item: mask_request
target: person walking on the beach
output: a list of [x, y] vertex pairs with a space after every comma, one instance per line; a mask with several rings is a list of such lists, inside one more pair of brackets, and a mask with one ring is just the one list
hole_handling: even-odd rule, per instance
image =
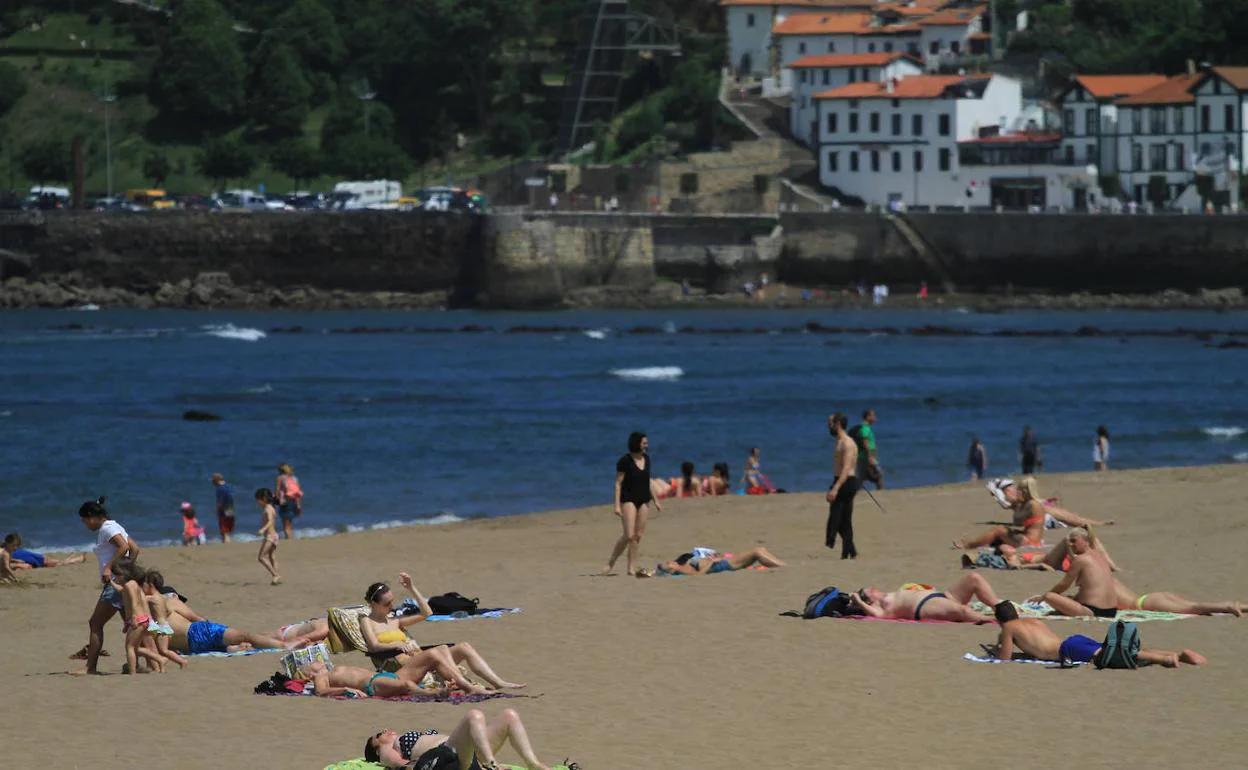
[[1094, 470], [1099, 471], [1104, 471], [1108, 470], [1108, 463], [1110, 451], [1110, 438], [1108, 430], [1103, 424], [1097, 428], [1097, 435], [1093, 450]]
[[283, 463], [278, 466], [279, 474], [275, 480], [274, 494], [282, 524], [283, 533], [286, 539], [294, 539], [293, 520], [302, 515], [302, 504], [303, 494], [298, 479], [294, 475], [294, 469], [291, 465]]
[[879, 465], [876, 444], [876, 439], [872, 427], [876, 421], [876, 415], [873, 409], [867, 409], [863, 414], [863, 421], [850, 432], [851, 438], [857, 443], [858, 453], [858, 460], [857, 473], [861, 484], [870, 481], [877, 485], [877, 490], [884, 487], [881, 469]]
[[986, 449], [981, 441], [978, 437], [973, 437], [968, 454], [968, 467], [970, 471], [972, 481], [976, 481], [980, 479], [984, 478], [988, 463], [988, 458]]
[[231, 542], [235, 524], [235, 506], [232, 487], [226, 482], [222, 474], [216, 472], [210, 477], [215, 488], [216, 508], [219, 530], [222, 542]]
[[651, 501], [657, 511], [661, 511], [661, 503], [653, 498], [650, 484], [651, 460], [648, 454], [648, 439], [644, 433], [634, 431], [628, 438], [628, 453], [617, 461], [614, 491], [614, 514], [621, 518], [622, 533], [613, 548], [603, 574], [611, 574], [619, 557], [627, 550], [627, 571], [630, 576], [636, 573], [636, 559], [641, 539], [644, 535], [646, 522]]
[[141, 548], [130, 537], [122, 525], [108, 517], [108, 513], [104, 506], [105, 498], [101, 497], [96, 500], [83, 503], [79, 510], [80, 519], [87, 528], [97, 534], [97, 543], [94, 550], [97, 557], [102, 589], [89, 621], [89, 639], [87, 645], [70, 658], [86, 660], [85, 668], [71, 673], [80, 674], [98, 674], [98, 659], [102, 653], [104, 628], [108, 622], [123, 606], [123, 597], [112, 582], [114, 568], [123, 559], [135, 560]]
[[847, 433], [848, 417], [838, 412], [828, 418], [829, 431], [836, 439], [834, 454], [834, 479], [826, 496], [829, 510], [825, 533], [825, 545], [830, 549], [834, 549], [838, 533], [842, 539], [841, 559], [857, 558], [857, 551], [854, 543], [852, 522], [854, 497], [860, 484], [857, 474], [858, 447]]
[[282, 579], [278, 573], [275, 556], [278, 540], [276, 525], [276, 511], [274, 510], [272, 493], [266, 488], [256, 489], [255, 497], [257, 504], [262, 510], [262, 526], [257, 533], [263, 538], [258, 555], [258, 561], [271, 575], [271, 585], [279, 585]]
[[1036, 469], [1043, 467], [1039, 442], [1030, 426], [1025, 426], [1019, 444], [1019, 458], [1022, 474], [1027, 475], [1032, 475]]

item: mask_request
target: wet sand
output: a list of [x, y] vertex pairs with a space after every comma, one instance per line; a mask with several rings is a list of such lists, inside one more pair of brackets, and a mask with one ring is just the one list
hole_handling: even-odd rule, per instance
[[[488, 715], [510, 705], [522, 714], [541, 758], [552, 763], [569, 756], [587, 770], [747, 767], [1243, 767], [1248, 738], [1241, 728], [1248, 621], [1218, 616], [1140, 625], [1145, 647], [1194, 647], [1212, 661], [1207, 667], [1127, 672], [971, 664], [960, 657], [995, 638], [995, 627], [778, 618], [824, 585], [895, 587], [908, 580], [949, 586], [964, 573], [949, 542], [1004, 514], [977, 483], [876, 493], [887, 514], [860, 493], [855, 518], [860, 559], [845, 563], [821, 546], [826, 507], [819, 493], [672, 501], [652, 520], [642, 547], [646, 567], [701, 544], [735, 552], [761, 543], [791, 564], [788, 569], [672, 579], [595, 578], [619, 529], [607, 506], [460, 524], [381, 531], [283, 543], [276, 553], [285, 583], [272, 588], [256, 559], [257, 543], [145, 550], [143, 558], [211, 619], [257, 632], [323, 613], [326, 607], [358, 602], [368, 584], [408, 570], [426, 595], [456, 590], [487, 605], [522, 606], [525, 612], [505, 618], [413, 626], [418, 641], [471, 641], [504, 677], [529, 683], [535, 697], [485, 702]], [[24, 573], [26, 587], [0, 586], [0, 680], [5, 683], [4, 752], [10, 766], [47, 762], [61, 767], [314, 768], [361, 753], [365, 737], [385, 727], [451, 729], [466, 706], [255, 696], [251, 689], [277, 668], [277, 654], [227, 659], [196, 658], [186, 671], [131, 677], [118, 675], [124, 655], [118, 618], [108, 625], [101, 677], [69, 678], [67, 655], [85, 642], [87, 619], [98, 593], [94, 557], [87, 564]], [[1196, 599], [1248, 599], [1248, 568], [1244, 564], [1248, 467], [1217, 467], [1040, 477], [1042, 492], [1085, 515], [1119, 520], [1100, 533], [1135, 591], [1171, 590]], [[1060, 576], [1049, 573], [984, 571], [1000, 595], [1020, 600], [1053, 587]], [[1063, 620], [1050, 625], [1060, 634], [1103, 635], [1106, 625]], [[366, 658], [354, 652], [338, 660], [367, 667]], [[82, 526], [69, 509], [65, 527]]]

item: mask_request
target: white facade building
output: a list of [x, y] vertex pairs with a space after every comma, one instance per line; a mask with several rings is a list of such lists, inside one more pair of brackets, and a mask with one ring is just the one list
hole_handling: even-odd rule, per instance
[[1061, 137], [1055, 134], [1008, 134], [1005, 130], [1017, 120], [1022, 106], [1020, 82], [1000, 75], [915, 75], [896, 81], [851, 84], [817, 94], [819, 175], [821, 184], [874, 205], [902, 203], [908, 206], [1079, 206], [1094, 189], [1095, 181], [1084, 168], [1055, 164]]
[[973, 42], [980, 39], [983, 28], [983, 11], [977, 9], [950, 9], [917, 19], [916, 24], [920, 28], [919, 47], [930, 69], [935, 70], [942, 61], [972, 54]]
[[836, 13], [832, 14], [802, 14], [791, 16], [776, 25], [773, 31], [780, 78], [779, 93], [791, 93], [793, 84], [790, 64], [810, 55], [849, 54], [858, 53], [859, 33], [869, 28], [873, 18], [870, 14], [858, 13]]
[[801, 143], [813, 148], [817, 146], [817, 94], [855, 82], [882, 82], [889, 79], [898, 79], [922, 73], [922, 68], [917, 60], [905, 54], [893, 53], [807, 55], [791, 64], [793, 88], [790, 106], [790, 134]]
[[719, 0], [724, 12], [725, 24], [728, 34], [730, 64], [734, 73], [761, 78], [774, 75], [779, 63], [774, 61], [772, 29], [793, 14], [864, 12], [878, 4], [872, 0], [790, 0], [780, 3], [763, 0]]
[[1062, 158], [1074, 162], [1098, 166], [1101, 175], [1116, 174], [1119, 168], [1116, 141], [1118, 115], [1117, 100], [1146, 91], [1165, 82], [1167, 78], [1161, 75], [1091, 76], [1081, 75], [1076, 77], [1069, 88], [1059, 99], [1063, 139], [1062, 146]]

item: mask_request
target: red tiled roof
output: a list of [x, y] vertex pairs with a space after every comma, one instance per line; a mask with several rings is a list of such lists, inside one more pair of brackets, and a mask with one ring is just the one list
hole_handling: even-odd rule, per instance
[[1195, 99], [1194, 95], [1190, 92], [1190, 88], [1203, 77], [1203, 74], [1192, 75], [1185, 74], [1172, 77], [1158, 85], [1130, 96], [1117, 100], [1116, 105], [1132, 106], [1151, 105], [1184, 104], [1194, 103]]
[[1033, 143], [1051, 143], [1061, 141], [1063, 135], [1059, 132], [1031, 133], [1024, 132], [1020, 133], [980, 137], [967, 140], [960, 140], [958, 144], [1010, 144]]
[[920, 26], [966, 26], [983, 13], [977, 9], [957, 9], [939, 12], [916, 21]]
[[968, 38], [971, 40], [992, 40], [992, 34], [988, 32], [977, 32], [969, 35]]
[[776, 35], [814, 35], [837, 34], [853, 34], [868, 26], [873, 17], [869, 14], [859, 13], [818, 14], [808, 13], [791, 15], [776, 25], [772, 33]]
[[898, 80], [893, 91], [888, 93], [886, 82], [861, 82], [844, 85], [815, 95], [814, 99], [868, 99], [873, 98], [896, 99], [927, 99], [940, 97], [949, 87], [968, 82], [990, 79], [991, 75], [913, 75]]
[[907, 59], [915, 61], [914, 57], [902, 52], [890, 52], [886, 53], [840, 54], [810, 55], [801, 58], [786, 66], [792, 69], [819, 68], [831, 69], [836, 68], [870, 66], [884, 66], [900, 59]]
[[807, 7], [813, 9], [841, 10], [868, 9], [875, 5], [874, 0], [719, 0], [720, 6], [764, 6], [787, 7]]
[[926, 16], [931, 15], [935, 12], [932, 8], [914, 7], [894, 5], [881, 5], [874, 9], [877, 14], [888, 13], [894, 13], [904, 17], [909, 16]]
[[1248, 67], [1213, 67], [1212, 71], [1239, 91], [1248, 91]]
[[886, 36], [906, 34], [916, 34], [921, 32], [920, 26], [912, 24], [897, 24], [866, 28], [855, 33], [861, 36]]
[[1080, 75], [1075, 77], [1076, 83], [1091, 94], [1095, 99], [1107, 99], [1134, 95], [1162, 84], [1167, 80], [1166, 75], [1138, 74], [1136, 75]]

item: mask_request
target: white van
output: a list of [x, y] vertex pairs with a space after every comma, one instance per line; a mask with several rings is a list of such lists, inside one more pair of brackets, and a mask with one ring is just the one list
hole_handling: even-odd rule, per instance
[[344, 210], [383, 209], [396, 207], [402, 195], [402, 187], [399, 182], [387, 180], [374, 180], [370, 181], [349, 181], [335, 184], [332, 194], [333, 208]]

